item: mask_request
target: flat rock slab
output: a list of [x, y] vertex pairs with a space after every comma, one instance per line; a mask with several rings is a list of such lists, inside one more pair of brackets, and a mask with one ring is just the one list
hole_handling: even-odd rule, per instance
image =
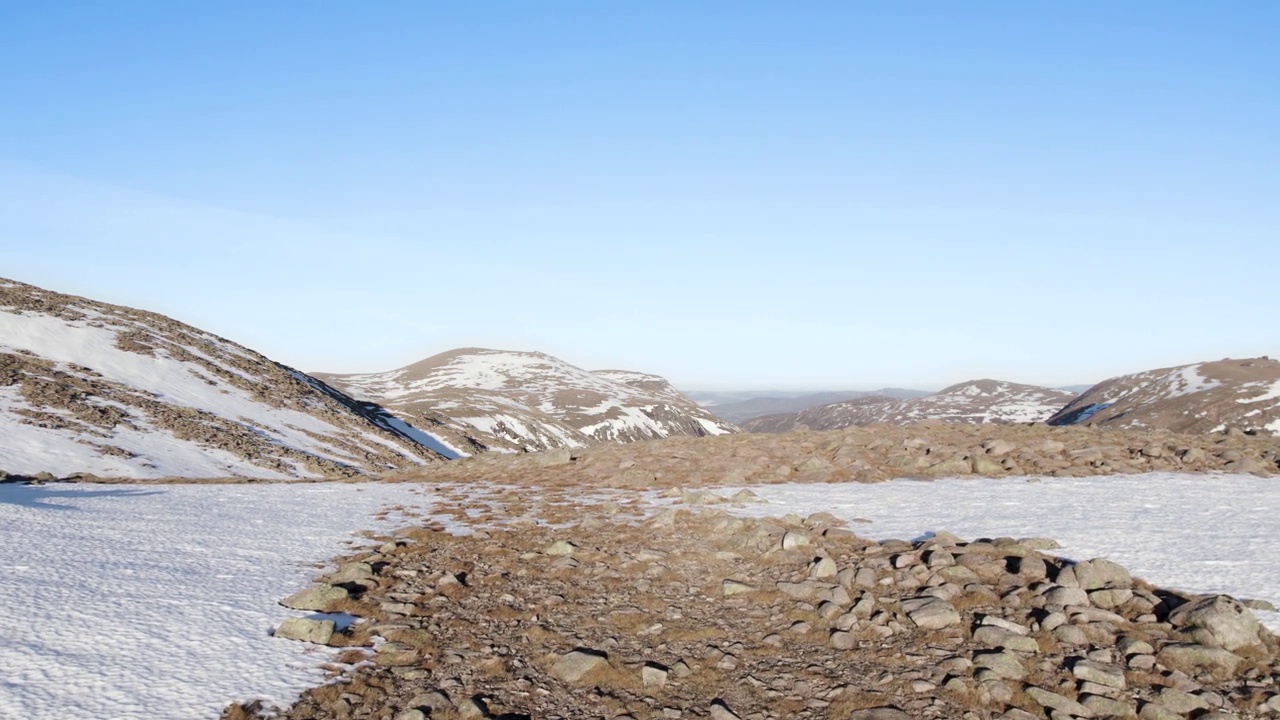
[[291, 609], [320, 612], [330, 612], [338, 609], [338, 605], [349, 598], [350, 594], [345, 588], [328, 585], [312, 585], [281, 600], [280, 604]]
[[336, 628], [336, 623], [331, 620], [316, 620], [301, 618], [288, 618], [281, 623], [274, 633], [275, 637], [324, 645], [328, 643]]
[[607, 656], [594, 651], [576, 650], [560, 657], [551, 668], [550, 675], [566, 682], [578, 682], [588, 673], [592, 670], [607, 662]]

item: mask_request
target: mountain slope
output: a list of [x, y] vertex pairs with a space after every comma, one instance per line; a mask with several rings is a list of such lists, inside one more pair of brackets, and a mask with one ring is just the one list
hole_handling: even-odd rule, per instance
[[52, 292], [14, 281], [0, 280], [0, 470], [12, 474], [90, 474], [121, 477], [333, 477], [411, 468], [442, 457], [422, 443], [443, 446], [376, 407], [367, 406], [322, 383], [227, 340], [157, 314]]
[[598, 442], [627, 442], [679, 435], [714, 435], [735, 432], [735, 428], [683, 396], [661, 377], [624, 370], [587, 371], [543, 353], [466, 348], [446, 352], [391, 372], [347, 375], [316, 373], [321, 378], [359, 398], [384, 405], [407, 419], [472, 450], [501, 450], [514, 451], [583, 446]]
[[1215, 361], [1155, 370], [1117, 377], [1096, 385], [1048, 420], [1051, 425], [1077, 424], [1140, 428], [1159, 428], [1188, 433], [1220, 432], [1230, 428], [1280, 435], [1280, 362], [1265, 358]]
[[743, 428], [751, 432], [784, 432], [806, 427], [812, 430], [831, 430], [875, 424], [906, 424], [930, 420], [975, 424], [990, 423], [1022, 423], [1044, 420], [1075, 397], [1073, 393], [1055, 389], [986, 379], [957, 384], [932, 395], [903, 399], [881, 396], [870, 396], [813, 408], [797, 413], [764, 417], [744, 423]]

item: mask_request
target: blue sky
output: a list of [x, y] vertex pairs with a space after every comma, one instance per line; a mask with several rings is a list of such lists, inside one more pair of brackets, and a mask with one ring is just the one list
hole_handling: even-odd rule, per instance
[[934, 388], [977, 376], [1047, 384], [1084, 383], [1131, 371], [1229, 356], [1278, 355], [1276, 268], [1280, 263], [1280, 60], [1280, 3], [995, 3], [662, 3], [270, 3], [230, 2], [0, 3], [0, 275], [175, 316], [305, 370], [376, 371], [465, 345], [542, 350], [588, 368], [619, 367], [662, 373], [684, 388]]

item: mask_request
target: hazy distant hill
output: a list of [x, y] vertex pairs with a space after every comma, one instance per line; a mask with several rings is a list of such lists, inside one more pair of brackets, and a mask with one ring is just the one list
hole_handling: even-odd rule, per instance
[[1113, 378], [1093, 387], [1048, 420], [1053, 425], [1083, 424], [1133, 428], [1160, 428], [1189, 433], [1221, 432], [1229, 428], [1280, 435], [1280, 362], [1264, 357], [1239, 360], [1229, 359], [1147, 371]]
[[47, 472], [60, 476], [81, 473], [118, 477], [214, 477], [237, 476], [268, 478], [346, 476], [412, 468], [442, 457], [431, 448], [447, 451], [438, 441], [376, 407], [360, 403], [321, 382], [223, 338], [157, 314], [49, 291], [14, 281], [0, 280], [0, 471], [25, 475]]
[[706, 407], [712, 408], [717, 415], [731, 422], [740, 423], [763, 416], [798, 412], [814, 407], [871, 396], [880, 396], [901, 399], [929, 395], [927, 391], [891, 388], [872, 391], [828, 391], [805, 393], [766, 392], [746, 398], [739, 397], [745, 393], [685, 393]]
[[602, 442], [627, 442], [679, 435], [713, 435], [737, 432], [737, 428], [689, 400], [659, 376], [624, 370], [587, 371], [544, 353], [467, 348], [445, 352], [398, 370], [371, 374], [315, 374], [359, 398], [384, 405], [406, 419], [441, 436], [468, 453], [495, 450], [518, 451], [581, 446]]
[[881, 396], [869, 396], [808, 409], [797, 413], [761, 417], [742, 423], [742, 427], [751, 432], [783, 432], [803, 428], [814, 430], [831, 430], [875, 424], [903, 424], [932, 420], [974, 424], [985, 423], [1020, 423], [1044, 420], [1075, 398], [1075, 394], [1056, 389], [985, 379], [957, 384], [934, 394], [904, 399]]

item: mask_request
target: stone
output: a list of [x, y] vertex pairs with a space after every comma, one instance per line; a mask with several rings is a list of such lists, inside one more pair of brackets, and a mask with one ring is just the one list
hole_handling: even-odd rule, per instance
[[783, 535], [780, 545], [783, 550], [789, 550], [805, 546], [811, 546], [811, 539], [806, 535], [800, 533], [788, 531]]
[[407, 703], [410, 707], [417, 708], [425, 708], [434, 713], [441, 713], [453, 710], [454, 705], [447, 695], [439, 690], [435, 690], [413, 696]]
[[998, 475], [1003, 474], [1005, 470], [1004, 466], [995, 460], [985, 456], [976, 456], [970, 459], [970, 469], [974, 474], [987, 475]]
[[1018, 657], [1007, 651], [987, 652], [975, 654], [973, 664], [975, 668], [987, 668], [1001, 678], [1019, 680], [1025, 678], [1027, 673], [1022, 661]]
[[558, 556], [570, 556], [579, 548], [572, 543], [563, 540], [559, 540], [551, 544], [543, 551], [545, 555]]
[[819, 586], [811, 582], [796, 583], [792, 582], [781, 581], [776, 584], [777, 589], [781, 592], [793, 598], [800, 600], [805, 600], [814, 596], [818, 592]]
[[1007, 440], [998, 438], [984, 442], [982, 446], [986, 451], [987, 454], [993, 457], [1001, 457], [1010, 453], [1017, 449], [1017, 446]]
[[1104, 609], [1113, 609], [1123, 604], [1133, 597], [1133, 591], [1127, 588], [1112, 588], [1097, 590], [1088, 593], [1088, 597], [1091, 604], [1096, 607]]
[[1185, 631], [1189, 631], [1196, 640], [1204, 644], [1216, 645], [1227, 650], [1233, 650], [1261, 643], [1259, 635], [1260, 625], [1252, 612], [1236, 599], [1223, 595], [1217, 595], [1184, 604], [1170, 613], [1168, 621], [1176, 627]]
[[709, 711], [709, 715], [712, 720], [741, 720], [739, 716], [733, 712], [725, 702], [720, 699], [715, 699], [711, 705]]
[[569, 464], [574, 458], [570, 449], [558, 449], [538, 453], [536, 462], [541, 466], [545, 467], [549, 467]]
[[1123, 669], [1114, 666], [1088, 660], [1078, 660], [1072, 666], [1071, 670], [1073, 675], [1080, 680], [1119, 689], [1126, 689], [1126, 682]]
[[858, 710], [854, 710], [844, 717], [848, 720], [912, 720], [912, 716], [897, 707], [891, 706], [884, 706], [882, 707], [870, 708]]
[[415, 708], [409, 708], [401, 711], [394, 716], [392, 720], [426, 720], [427, 716], [423, 711]]
[[1046, 579], [1048, 575], [1047, 564], [1043, 558], [1031, 556], [1018, 558], [1016, 565], [1016, 574], [1028, 584]]
[[962, 456], [958, 455], [930, 466], [929, 470], [936, 474], [949, 476], [958, 475], [966, 475], [972, 472], [972, 464]]
[[844, 631], [836, 631], [831, 633], [829, 640], [830, 645], [834, 648], [840, 650], [850, 650], [856, 648], [858, 643], [856, 636], [853, 633]]
[[297, 610], [321, 612], [330, 612], [336, 610], [340, 604], [349, 599], [350, 595], [349, 591], [342, 587], [316, 584], [308, 587], [281, 600], [279, 604], [285, 607]]
[[460, 702], [457, 707], [458, 716], [464, 720], [489, 720], [491, 716], [486, 705], [482, 699], [478, 697], [473, 697]]
[[367, 586], [375, 575], [371, 564], [363, 562], [343, 564], [325, 577], [326, 584], [337, 585], [349, 583], [355, 583]]
[[1098, 558], [1077, 563], [1062, 570], [1057, 580], [1060, 585], [1078, 587], [1086, 591], [1105, 588], [1129, 588], [1132, 584], [1132, 577], [1126, 569], [1115, 563], [1105, 559]]
[[275, 631], [274, 636], [280, 638], [300, 641], [323, 645], [328, 643], [336, 628], [335, 622], [331, 620], [319, 620], [299, 618], [288, 618], [283, 621]]
[[420, 661], [419, 650], [408, 644], [400, 642], [387, 642], [378, 645], [375, 651], [375, 664], [384, 667], [401, 667], [415, 665]]
[[641, 669], [641, 676], [642, 684], [646, 687], [662, 687], [666, 685], [668, 674], [668, 669], [654, 663], [646, 663]]
[[1182, 715], [1208, 709], [1209, 705], [1206, 701], [1198, 696], [1173, 688], [1162, 688], [1157, 700], [1162, 706], [1175, 713]]
[[1147, 655], [1154, 654], [1154, 649], [1150, 643], [1140, 639], [1128, 637], [1123, 637], [1118, 640], [1117, 645], [1117, 649], [1123, 656], [1140, 655]]
[[1030, 686], [1025, 689], [1027, 696], [1045, 708], [1060, 711], [1068, 715], [1083, 718], [1093, 718], [1093, 712], [1078, 702], [1072, 699], [1036, 686]]
[[550, 675], [566, 682], [575, 683], [579, 681], [592, 670], [608, 662], [606, 654], [591, 650], [576, 650], [561, 656], [556, 660], [550, 671]]
[[1126, 702], [1101, 695], [1085, 694], [1079, 698], [1079, 703], [1092, 712], [1095, 717], [1106, 717], [1123, 718], [1134, 717], [1136, 713], [1132, 705]]
[[1156, 656], [1158, 662], [1170, 668], [1191, 674], [1201, 669], [1229, 674], [1234, 674], [1242, 661], [1242, 658], [1223, 648], [1217, 648], [1195, 643], [1174, 643], [1165, 646]]
[[729, 596], [753, 592], [758, 589], [754, 586], [743, 582], [725, 579], [722, 583], [721, 590], [723, 596]]
[[1060, 606], [1064, 607], [1069, 606], [1087, 606], [1089, 602], [1088, 593], [1084, 590], [1077, 587], [1060, 587], [1049, 589], [1044, 595], [1045, 601], [1047, 604]]
[[999, 628], [1015, 634], [1025, 636], [1030, 634], [1029, 628], [1015, 622], [997, 616], [987, 615], [980, 620], [980, 625]]
[[814, 560], [810, 565], [809, 570], [809, 577], [817, 579], [827, 578], [836, 576], [838, 572], [838, 568], [834, 560], [828, 557], [823, 557]]
[[1035, 653], [1040, 651], [1039, 643], [1035, 638], [1018, 635], [1002, 628], [987, 626], [982, 626], [973, 634], [973, 641], [988, 647], [996, 647], [1018, 652]]
[[934, 630], [961, 624], [962, 619], [955, 607], [948, 602], [934, 597], [926, 597], [903, 601], [902, 606], [904, 611], [916, 626], [925, 630]]
[[1185, 720], [1185, 716], [1169, 709], [1159, 703], [1153, 702], [1146, 702], [1141, 708], [1138, 713], [1139, 720]]

